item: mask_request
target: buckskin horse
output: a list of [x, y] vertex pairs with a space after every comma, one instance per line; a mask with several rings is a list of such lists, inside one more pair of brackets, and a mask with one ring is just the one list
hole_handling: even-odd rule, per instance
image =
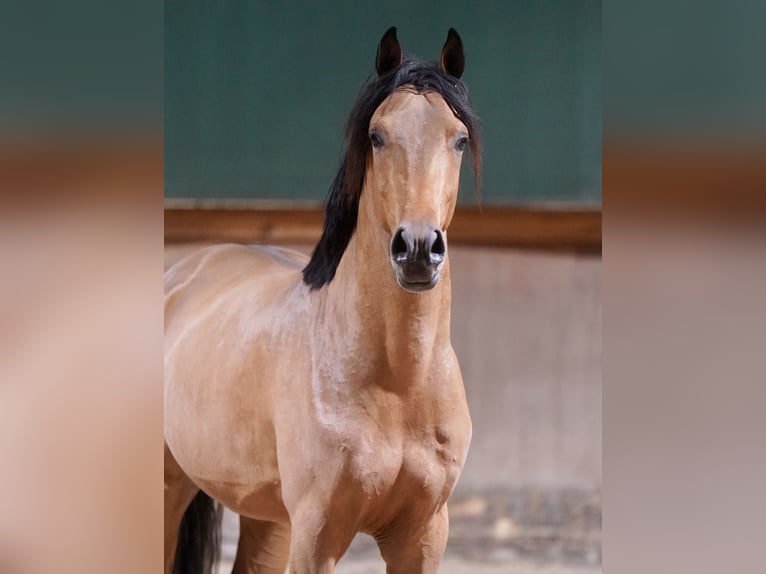
[[448, 532], [447, 501], [463, 467], [471, 436], [471, 422], [458, 363], [450, 341], [451, 293], [447, 233], [457, 200], [463, 149], [471, 150], [475, 178], [481, 173], [478, 122], [461, 79], [464, 67], [463, 40], [451, 28], [437, 64], [403, 56], [394, 27], [384, 33], [377, 50], [376, 71], [361, 90], [347, 124], [344, 156], [327, 198], [323, 233], [310, 258], [284, 248], [231, 245], [209, 247], [188, 256], [169, 269], [165, 277], [165, 572], [209, 571], [215, 559], [214, 536], [220, 503], [240, 515], [240, 534], [234, 573], [283, 574], [288, 563], [293, 574], [331, 573], [358, 531], [373, 535], [390, 574], [436, 573], [445, 549]]

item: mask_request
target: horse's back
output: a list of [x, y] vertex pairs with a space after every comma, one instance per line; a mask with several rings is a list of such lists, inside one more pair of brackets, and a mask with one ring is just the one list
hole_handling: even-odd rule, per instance
[[224, 302], [236, 306], [238, 300], [237, 293], [246, 291], [248, 295], [266, 301], [300, 282], [300, 272], [307, 261], [306, 255], [286, 248], [271, 246], [250, 246], [227, 244], [204, 248], [187, 256], [168, 269], [165, 274], [165, 326], [166, 336], [172, 336], [171, 332], [178, 323], [193, 319], [209, 311], [211, 307]]
[[306, 255], [283, 247], [254, 245], [225, 244], [203, 248], [188, 255], [169, 268], [165, 274], [165, 296], [170, 296], [178, 288], [191, 284], [196, 277], [213, 273], [225, 276], [239, 275], [243, 279], [252, 278], [254, 274], [274, 273], [279, 275], [300, 270], [309, 261]]

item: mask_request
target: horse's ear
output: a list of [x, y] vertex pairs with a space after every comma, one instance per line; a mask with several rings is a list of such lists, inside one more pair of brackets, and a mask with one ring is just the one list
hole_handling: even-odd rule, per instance
[[461, 38], [454, 28], [450, 28], [448, 32], [447, 38], [440, 55], [440, 70], [459, 79], [462, 75], [464, 70], [465, 64], [463, 45]]
[[390, 27], [384, 34], [381, 39], [377, 50], [376, 59], [376, 69], [379, 77], [384, 75], [396, 69], [402, 62], [402, 52], [396, 34], [396, 27]]

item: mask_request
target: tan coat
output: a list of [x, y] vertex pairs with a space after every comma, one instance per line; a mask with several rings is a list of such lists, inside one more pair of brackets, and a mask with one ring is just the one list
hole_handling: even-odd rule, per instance
[[186, 258], [167, 272], [165, 313], [166, 569], [170, 571], [178, 522], [198, 488], [244, 517], [236, 571], [282, 573], [289, 558], [292, 573], [331, 572], [357, 532], [374, 535], [391, 573], [436, 572], [446, 543], [448, 524], [446, 502], [460, 474], [470, 442], [471, 424], [458, 363], [450, 343], [450, 268], [446, 258], [432, 289], [413, 294], [398, 285], [389, 255], [392, 233], [407, 222], [446, 231], [455, 209], [461, 157], [452, 143], [465, 129], [439, 95], [397, 90], [379, 107], [369, 125], [384, 134], [385, 146], [372, 150], [358, 212], [357, 228], [329, 285], [312, 290], [301, 280], [305, 257], [281, 248], [226, 245], [208, 248]]

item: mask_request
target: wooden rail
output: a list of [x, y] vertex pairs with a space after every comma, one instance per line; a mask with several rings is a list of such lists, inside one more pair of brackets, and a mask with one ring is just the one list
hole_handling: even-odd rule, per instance
[[[523, 248], [591, 253], [601, 253], [601, 225], [602, 217], [600, 208], [529, 208], [492, 206], [483, 208], [471, 207], [458, 207], [448, 232], [450, 244]], [[320, 207], [251, 205], [219, 206], [169, 203], [164, 209], [165, 243], [198, 242], [307, 243], [314, 243], [321, 234], [323, 215]]]

